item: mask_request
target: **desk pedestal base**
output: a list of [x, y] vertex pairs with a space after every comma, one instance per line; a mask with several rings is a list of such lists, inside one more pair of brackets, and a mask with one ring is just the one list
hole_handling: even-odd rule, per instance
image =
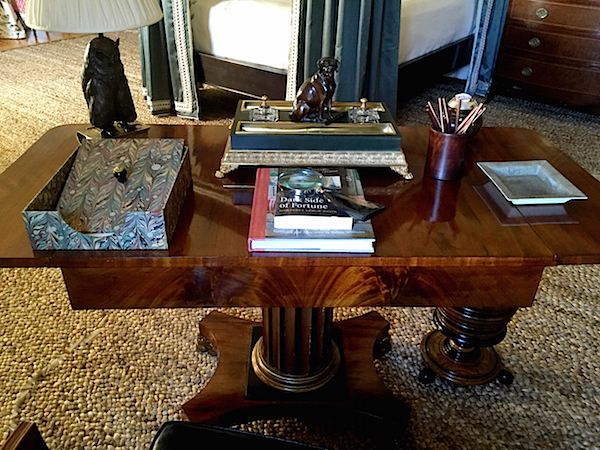
[[200, 322], [201, 335], [208, 339], [217, 351], [219, 358], [217, 370], [205, 388], [183, 406], [184, 417], [188, 420], [226, 426], [261, 419], [284, 417], [298, 417], [305, 414], [310, 418], [320, 417], [340, 419], [368, 431], [370, 436], [385, 439], [397, 438], [405, 428], [408, 420], [409, 406], [400, 401], [384, 386], [376, 372], [373, 362], [374, 355], [385, 344], [389, 325], [379, 314], [372, 312], [364, 316], [333, 324], [339, 331], [343, 350], [342, 366], [345, 377], [345, 389], [340, 388], [337, 382], [330, 393], [327, 385], [319, 389], [306, 394], [302, 393], [281, 392], [280, 400], [276, 400], [271, 394], [264, 399], [250, 398], [245, 394], [248, 388], [246, 375], [250, 366], [250, 358], [252, 343], [251, 335], [256, 323], [232, 317], [217, 312], [213, 312]]

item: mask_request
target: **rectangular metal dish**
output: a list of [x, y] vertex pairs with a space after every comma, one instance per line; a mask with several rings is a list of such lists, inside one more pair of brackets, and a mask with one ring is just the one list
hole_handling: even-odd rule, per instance
[[534, 160], [530, 161], [482, 162], [477, 163], [481, 170], [486, 174], [507, 200], [516, 205], [555, 204], [560, 204], [577, 199], [587, 199], [587, 196], [576, 187], [545, 160]]

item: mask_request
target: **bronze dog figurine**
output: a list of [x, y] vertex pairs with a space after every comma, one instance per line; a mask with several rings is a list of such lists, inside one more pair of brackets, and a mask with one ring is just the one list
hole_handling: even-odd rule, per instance
[[313, 76], [302, 84], [293, 103], [293, 109], [290, 115], [292, 119], [298, 121], [325, 122], [324, 114], [326, 111], [331, 119], [332, 115], [332, 98], [336, 88], [334, 74], [338, 69], [339, 63], [335, 58], [325, 57], [318, 60], [317, 64], [318, 70]]

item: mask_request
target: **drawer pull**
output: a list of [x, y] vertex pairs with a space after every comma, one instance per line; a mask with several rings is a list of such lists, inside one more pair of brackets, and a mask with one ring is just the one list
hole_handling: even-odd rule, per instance
[[543, 8], [539, 8], [536, 12], [536, 16], [540, 19], [544, 19], [548, 17], [549, 13], [547, 9]]
[[532, 37], [528, 42], [528, 45], [532, 48], [536, 48], [541, 44], [541, 40], [540, 39], [536, 37]]
[[532, 75], [533, 73], [533, 69], [530, 67], [523, 67], [521, 70], [521, 74], [526, 77], [528, 77]]

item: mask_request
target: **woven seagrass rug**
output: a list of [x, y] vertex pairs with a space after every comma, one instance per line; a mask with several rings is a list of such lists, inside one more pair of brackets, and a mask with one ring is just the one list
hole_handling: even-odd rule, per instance
[[[198, 345], [198, 322], [210, 309], [72, 311], [60, 269], [0, 269], [0, 445], [19, 421], [35, 421], [50, 449], [145, 449], [162, 423], [180, 418], [179, 407], [207, 384], [219, 361]], [[600, 334], [600, 266], [565, 266], [546, 270], [532, 307], [518, 311], [509, 325], [506, 339], [495, 347], [516, 379], [508, 388], [496, 381], [485, 386], [463, 387], [438, 379], [431, 385], [421, 385], [416, 377], [423, 366], [418, 347], [423, 336], [433, 328], [431, 308], [377, 308], [391, 324], [392, 351], [375, 363], [380, 376], [393, 393], [411, 405], [412, 411], [407, 433], [398, 447], [410, 449], [600, 449], [600, 358], [597, 353]], [[79, 77], [83, 53], [89, 37], [83, 37], [0, 52], [0, 170], [4, 170], [48, 129], [66, 123], [88, 123]], [[532, 128], [540, 132], [597, 178], [600, 174], [600, 122], [597, 117], [543, 104], [498, 96], [490, 102], [484, 125]], [[239, 97], [213, 89], [201, 91], [203, 120], [197, 122], [171, 117], [154, 117], [147, 112], [142, 97], [137, 34], [129, 31], [112, 36], [121, 38], [121, 52], [141, 123], [229, 124]], [[325, 429], [299, 421], [285, 419], [242, 424], [241, 428], [332, 448], [372, 448], [372, 442], [342, 427]], [[428, 125], [423, 107], [427, 101], [457, 93], [461, 85], [444, 81], [399, 106], [399, 124]], [[259, 321], [259, 310], [230, 308], [222, 311]], [[337, 321], [365, 313], [371, 309], [352, 308], [336, 310]]]

